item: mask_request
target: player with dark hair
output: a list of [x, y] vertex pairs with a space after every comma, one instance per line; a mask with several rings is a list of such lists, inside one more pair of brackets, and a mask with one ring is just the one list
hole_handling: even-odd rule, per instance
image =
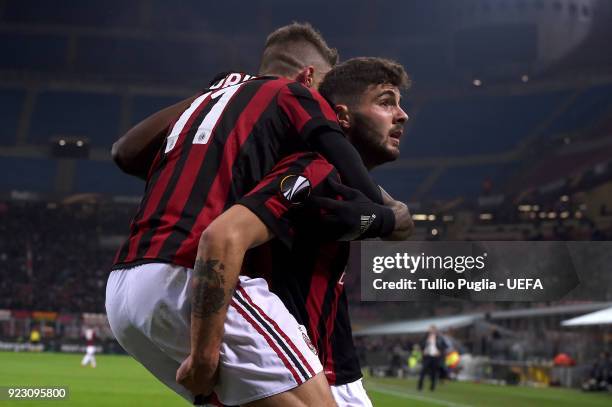
[[375, 122], [371, 120], [369, 113], [357, 108], [363, 101], [364, 94], [372, 84], [387, 84], [384, 94], [391, 95], [395, 89], [406, 89], [412, 84], [402, 65], [393, 61], [380, 58], [362, 57], [353, 59], [334, 68], [325, 78], [319, 89], [320, 93], [335, 105], [337, 114], [342, 117], [350, 111], [352, 119], [351, 131], [346, 133], [349, 140], [358, 151], [366, 167], [370, 169], [399, 157], [399, 139], [401, 135], [399, 130], [384, 137], [376, 137], [375, 134], [385, 134], [375, 127]]
[[[291, 79], [233, 73], [222, 76], [201, 95], [173, 106], [138, 125], [114, 145], [113, 156], [122, 168], [134, 174], [146, 175], [147, 185], [139, 210], [132, 222], [129, 237], [118, 252], [107, 286], [107, 311], [111, 327], [121, 345], [167, 385], [190, 401], [194, 398], [174, 381], [179, 362], [184, 361], [176, 377], [193, 395], [210, 393], [221, 345], [220, 379], [215, 390], [223, 404], [247, 404], [258, 400], [256, 405], [326, 405], [333, 403], [319, 362], [308, 346], [295, 320], [262, 279], [240, 278], [245, 307], [228, 306], [236, 283], [228, 284], [222, 269], [237, 264], [219, 264], [213, 261], [196, 261], [197, 245], [204, 237], [202, 233], [211, 221], [257, 185], [281, 158], [296, 151], [311, 149], [320, 151], [345, 171], [347, 181], [377, 199], [380, 194], [358, 158], [356, 150], [344, 139], [333, 110], [321, 96], [307, 87], [318, 84], [317, 64], [325, 64], [326, 53], [317, 51], [326, 44], [312, 41], [314, 31], [311, 26], [294, 24], [287, 30], [292, 33], [286, 40], [306, 66], [294, 70]], [[388, 235], [395, 229], [406, 229], [405, 213], [369, 202], [363, 209], [376, 215], [364, 236]], [[165, 141], [160, 137], [174, 112], [181, 115], [168, 129]], [[224, 332], [223, 343], [206, 337], [208, 331]], [[228, 254], [239, 248], [231, 246], [235, 236], [226, 235]], [[283, 42], [276, 38], [264, 52], [264, 62], [269, 48], [277, 48]], [[275, 64], [271, 63], [267, 74], [275, 74]], [[253, 237], [250, 230], [242, 230], [242, 236]], [[155, 145], [163, 142], [162, 148], [153, 155]]]
[[[318, 223], [320, 207], [332, 211], [335, 215], [349, 213], [361, 202], [368, 202], [362, 194], [339, 184], [339, 176], [333, 166], [316, 153], [296, 153], [279, 163], [258, 187], [211, 223], [204, 233], [198, 251], [198, 260], [214, 266], [209, 269], [210, 279], [218, 278], [221, 274], [230, 286], [241, 271], [242, 257], [246, 255], [242, 269], [252, 276], [266, 278], [271, 289], [304, 327], [305, 338], [313, 341], [336, 401], [341, 406], [372, 406], [361, 382], [361, 372], [352, 337], [343, 277], [348, 259], [349, 247], [347, 242], [331, 242]], [[319, 89], [334, 103], [339, 122], [349, 139], [360, 146], [361, 157], [370, 169], [399, 157], [399, 140], [408, 117], [400, 106], [400, 90], [409, 87], [409, 78], [401, 65], [389, 60], [378, 58], [355, 58], [331, 69]], [[243, 302], [243, 290], [240, 283], [232, 299], [240, 307]], [[246, 253], [246, 249], [273, 237], [271, 241]], [[234, 235], [231, 251], [227, 246], [227, 235]], [[218, 335], [220, 340], [221, 331], [209, 330], [207, 336]], [[336, 200], [338, 192], [350, 202]], [[308, 204], [316, 202], [316, 212]], [[249, 236], [240, 232], [249, 229]]]

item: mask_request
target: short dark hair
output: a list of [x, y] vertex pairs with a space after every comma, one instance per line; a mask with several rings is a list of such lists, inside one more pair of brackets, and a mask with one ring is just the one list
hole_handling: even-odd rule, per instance
[[360, 57], [350, 59], [334, 67], [325, 77], [319, 88], [319, 92], [330, 101], [334, 104], [344, 104], [351, 105], [358, 102], [361, 96], [370, 85], [389, 84], [397, 87], [400, 89], [406, 89], [410, 87], [411, 81], [403, 66], [395, 61], [389, 59], [373, 57]]
[[311, 24], [294, 22], [294, 23], [284, 26], [274, 31], [267, 37], [260, 65], [260, 73], [280, 73], [291, 75], [305, 66], [312, 65], [323, 62], [332, 67], [336, 65], [339, 57], [336, 49], [329, 47], [322, 36]]

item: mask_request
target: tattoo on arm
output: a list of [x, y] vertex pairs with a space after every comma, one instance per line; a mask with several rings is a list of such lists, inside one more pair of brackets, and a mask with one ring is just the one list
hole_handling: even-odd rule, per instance
[[[206, 260], [200, 259], [196, 259], [194, 270], [192, 298], [191, 300], [192, 309], [192, 313], [195, 317], [202, 318], [208, 317], [222, 309], [226, 302], [224, 287], [225, 281], [223, 274], [225, 266], [219, 260], [211, 259]], [[230, 298], [233, 290], [229, 289]]]

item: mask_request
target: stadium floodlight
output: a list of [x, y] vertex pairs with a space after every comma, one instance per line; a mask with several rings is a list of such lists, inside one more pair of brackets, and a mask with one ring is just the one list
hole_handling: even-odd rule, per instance
[[67, 136], [62, 136], [50, 139], [50, 155], [55, 158], [78, 159], [89, 158], [90, 146], [87, 138]]

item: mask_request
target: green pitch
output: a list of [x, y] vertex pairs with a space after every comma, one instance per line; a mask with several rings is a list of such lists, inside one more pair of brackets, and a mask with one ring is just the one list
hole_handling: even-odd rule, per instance
[[[128, 405], [165, 406], [190, 406], [167, 388], [129, 357], [97, 355], [98, 368], [80, 367], [81, 355], [17, 353], [0, 352], [0, 386], [68, 386], [70, 394], [68, 400], [44, 402], [42, 406], [124, 406]], [[476, 406], [512, 407], [517, 406], [570, 406], [591, 407], [612, 405], [612, 395], [583, 393], [575, 390], [493, 386], [479, 384], [447, 382], [434, 393], [428, 391], [416, 392], [414, 380], [384, 379], [367, 378], [366, 387], [376, 407], [405, 406], [446, 406], [453, 407]], [[41, 406], [41, 401], [0, 401], [0, 406]]]

